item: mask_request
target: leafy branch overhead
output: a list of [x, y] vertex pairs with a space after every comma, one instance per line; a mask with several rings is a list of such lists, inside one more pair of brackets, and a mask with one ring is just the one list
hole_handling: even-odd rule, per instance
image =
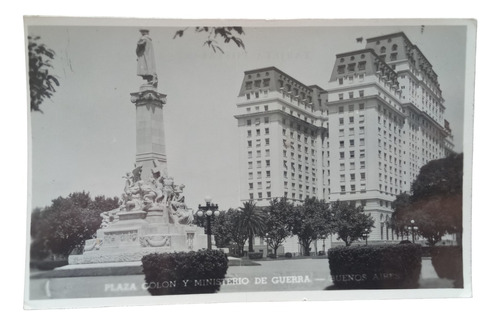
[[57, 78], [50, 73], [50, 71], [53, 67], [51, 63], [55, 56], [55, 52], [44, 45], [45, 44], [40, 43], [40, 37], [38, 36], [33, 37], [28, 35], [28, 48], [29, 70], [30, 102], [30, 107], [31, 111], [43, 112], [40, 107], [44, 100], [52, 97], [55, 92], [55, 86], [59, 86], [59, 82]]
[[[195, 33], [208, 33], [207, 40], [203, 44], [203, 46], [207, 46], [215, 52], [220, 51], [218, 52], [225, 53], [219, 45], [218, 40], [222, 39], [224, 44], [233, 43], [239, 48], [245, 49], [244, 42], [239, 36], [244, 34], [244, 31], [242, 27], [208, 27], [195, 27]], [[177, 30], [173, 38], [182, 37], [184, 33], [188, 28], [183, 28], [185, 29]]]

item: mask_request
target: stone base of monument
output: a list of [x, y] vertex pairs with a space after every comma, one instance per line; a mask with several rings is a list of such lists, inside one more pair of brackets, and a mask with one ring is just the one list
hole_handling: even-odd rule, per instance
[[70, 265], [127, 262], [141, 261], [142, 257], [147, 254], [156, 253], [195, 251], [207, 248], [207, 236], [202, 228], [194, 225], [169, 223], [164, 216], [163, 211], [153, 210], [149, 212], [139, 211], [129, 211], [117, 213], [118, 220], [113, 221], [106, 227], [98, 230], [95, 238], [86, 241], [83, 254], [79, 255], [70, 255], [68, 261]]

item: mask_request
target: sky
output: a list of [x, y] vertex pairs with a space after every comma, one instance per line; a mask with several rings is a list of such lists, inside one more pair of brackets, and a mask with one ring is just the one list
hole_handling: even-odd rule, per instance
[[236, 100], [242, 81], [244, 71], [269, 66], [275, 66], [308, 86], [314, 84], [327, 89], [336, 54], [364, 48], [365, 43], [356, 43], [356, 37], [367, 38], [402, 31], [419, 47], [431, 63], [438, 76], [446, 106], [445, 118], [450, 121], [455, 137], [456, 150], [462, 152], [464, 112], [464, 103], [466, 28], [460, 25], [449, 26], [426, 24], [423, 31], [420, 23], [408, 25], [390, 23], [386, 26], [363, 22], [344, 24], [340, 26], [283, 26], [244, 26], [245, 34], [241, 36], [246, 49], [239, 48], [232, 44], [221, 44], [225, 54], [215, 53], [203, 45], [207, 35], [195, 33], [190, 27], [181, 38], [172, 39], [178, 27], [159, 26], [159, 22], [143, 21], [137, 22], [109, 21], [105, 24], [65, 22], [61, 25], [33, 24], [27, 28], [27, 34], [40, 36], [43, 43], [55, 51], [54, 72], [60, 83], [54, 96], [42, 104], [43, 113], [30, 113], [31, 207], [43, 207], [59, 196], [66, 196], [72, 192], [86, 190], [92, 195], [121, 196], [125, 173], [133, 169], [135, 158], [135, 106], [130, 100], [130, 93], [138, 91], [143, 79], [136, 76], [135, 45], [140, 36], [139, 28], [147, 24], [153, 41], [159, 82], [158, 91], [167, 95], [164, 113], [168, 172], [176, 181], [186, 185], [184, 192], [188, 206], [195, 207], [208, 195], [223, 209], [239, 206], [238, 133], [235, 117]]

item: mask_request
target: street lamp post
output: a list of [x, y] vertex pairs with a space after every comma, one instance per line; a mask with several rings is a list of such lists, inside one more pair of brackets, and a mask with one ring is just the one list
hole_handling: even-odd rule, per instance
[[369, 235], [368, 230], [369, 229], [365, 228], [364, 233], [362, 235], [365, 240], [365, 243], [366, 247], [368, 243], [367, 239], [368, 241], [368, 233]]
[[216, 204], [211, 203], [211, 199], [208, 195], [205, 199], [206, 204], [205, 206], [199, 205], [197, 215], [198, 217], [202, 217], [204, 214], [206, 217], [206, 222], [207, 244], [207, 250], [211, 250], [212, 248], [211, 237], [211, 219], [212, 215], [216, 217], [217, 217], [221, 214], [220, 213], [218, 209], [218, 205]]
[[410, 231], [411, 231], [412, 237], [412, 241], [414, 244], [415, 240], [415, 233], [418, 229], [418, 227], [414, 225], [415, 221], [413, 220], [409, 221], [411, 222], [411, 226], [409, 226], [406, 228]]

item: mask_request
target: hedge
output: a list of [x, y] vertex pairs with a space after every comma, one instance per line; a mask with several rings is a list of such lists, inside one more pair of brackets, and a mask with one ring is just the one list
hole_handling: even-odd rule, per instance
[[156, 253], [147, 255], [142, 258], [142, 262], [146, 285], [151, 295], [186, 294], [213, 293], [218, 291], [223, 283], [228, 267], [228, 260], [226, 256], [223, 252], [216, 250], [201, 250], [197, 252], [164, 253], [160, 254]]
[[454, 288], [463, 288], [463, 261], [462, 248], [459, 246], [435, 246], [430, 249], [430, 252], [432, 260], [432, 264], [437, 274], [441, 278], [445, 278], [449, 279], [454, 280]]
[[261, 252], [249, 252], [248, 255], [249, 259], [262, 259], [263, 257], [263, 253]]
[[419, 287], [419, 279], [422, 265], [421, 258], [421, 246], [414, 244], [401, 244], [397, 245], [380, 245], [349, 247], [337, 247], [329, 250], [328, 255], [330, 272], [334, 284], [333, 289], [406, 289]]

